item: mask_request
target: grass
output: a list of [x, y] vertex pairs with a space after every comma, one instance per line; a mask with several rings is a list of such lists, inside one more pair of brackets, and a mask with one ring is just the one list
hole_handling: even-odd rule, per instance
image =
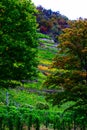
[[42, 62], [44, 59], [46, 63], [46, 61], [52, 63], [52, 59], [54, 58], [56, 52], [53, 48], [53, 50], [48, 48], [46, 49], [41, 48], [41, 49], [38, 50], [38, 58], [39, 62]]
[[[48, 43], [44, 43], [44, 42], [42, 43], [46, 46], [43, 47], [39, 46], [38, 49], [38, 59], [39, 63], [38, 68], [39, 71], [38, 76], [38, 82], [28, 83], [24, 84], [25, 88], [31, 88], [36, 89], [34, 88], [39, 89], [45, 89], [41, 87], [43, 86], [42, 85], [45, 80], [47, 77], [47, 76], [42, 73], [45, 72], [52, 72], [55, 70], [51, 69], [50, 71], [49, 67], [52, 63], [52, 59], [54, 58], [56, 53], [57, 53], [57, 49], [55, 48], [51, 48], [52, 44]], [[27, 104], [29, 102], [30, 105], [34, 105], [38, 102], [47, 103], [43, 94], [41, 95], [28, 93], [24, 92], [21, 97], [25, 97], [26, 98], [22, 100], [23, 104], [25, 100]], [[62, 111], [56, 107], [58, 106], [53, 107], [50, 103], [48, 103], [50, 107], [50, 110], [53, 111]], [[47, 44], [49, 44], [48, 46], [47, 48]], [[20, 92], [19, 97], [21, 94]]]
[[52, 38], [48, 36], [48, 35], [40, 33], [37, 33], [39, 39], [40, 38], [45, 38], [50, 39]]
[[52, 40], [47, 38], [45, 39], [41, 39], [43, 38], [39, 39], [39, 43], [44, 43], [45, 45], [49, 45], [50, 47], [50, 43], [52, 46], [54, 43], [55, 42], [51, 41]]
[[13, 90], [9, 89], [9, 95], [10, 93], [12, 98], [11, 99], [13, 98], [14, 101], [21, 105], [28, 105], [26, 104], [30, 105], [35, 106], [38, 101], [45, 102], [46, 102], [43, 96], [39, 96], [38, 94], [30, 93], [29, 92], [24, 90], [22, 91], [14, 89]]
[[[55, 71], [56, 70], [52, 69], [50, 71], [49, 66], [51, 65], [52, 61], [52, 60], [55, 56], [56, 52], [57, 54], [57, 49], [55, 47], [53, 48], [51, 43], [44, 43], [44, 42], [43, 40], [44, 47], [39, 46], [38, 49], [38, 59], [39, 63], [38, 67], [39, 73], [38, 72], [37, 82], [33, 82], [25, 83], [23, 85], [23, 90], [22, 88], [22, 84], [19, 88], [21, 89], [9, 89], [8, 91], [9, 95], [8, 99], [10, 103], [24, 105], [32, 105], [30, 106], [35, 107], [37, 102], [47, 103], [43, 94], [31, 93], [26, 90], [27, 89], [32, 88], [30, 89], [35, 89], [39, 90], [40, 89], [45, 89], [41, 87], [43, 86], [42, 85], [45, 80], [48, 77], [42, 73], [44, 72], [47, 73], [51, 73]], [[0, 100], [1, 98], [3, 103], [4, 102], [5, 104], [6, 100], [6, 91], [8, 90], [3, 90], [2, 94], [1, 92], [0, 95]], [[50, 107], [50, 110], [53, 111], [62, 111], [56, 107], [54, 107], [49, 103], [48, 103]], [[50, 39], [49, 36], [41, 34], [38, 34], [38, 37], [41, 38], [46, 38]], [[4, 96], [4, 100], [3, 98]]]

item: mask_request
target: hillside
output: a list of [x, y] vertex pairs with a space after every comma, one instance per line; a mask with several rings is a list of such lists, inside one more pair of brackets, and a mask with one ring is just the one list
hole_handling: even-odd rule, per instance
[[68, 28], [68, 18], [65, 16], [61, 14], [60, 13], [59, 11], [55, 12], [50, 9], [48, 9], [48, 10], [42, 7], [43, 6], [39, 6], [37, 7], [38, 13], [36, 15], [38, 26], [39, 33], [40, 31], [41, 33], [49, 35], [51, 38], [52, 36], [52, 39], [56, 42], [58, 42], [58, 35], [60, 35], [62, 31], [62, 29], [66, 28], [67, 26]]
[[[24, 106], [28, 105], [32, 105], [32, 107], [35, 107], [38, 102], [46, 103], [44, 96], [44, 93], [47, 92], [43, 87], [42, 89], [42, 85], [44, 81], [46, 78], [46, 76], [50, 74], [54, 70], [50, 70], [50, 66], [52, 61], [52, 59], [55, 55], [57, 49], [56, 48], [56, 44], [54, 44], [53, 40], [49, 38], [50, 37], [42, 34], [38, 34], [39, 36], [38, 35], [39, 39], [38, 37], [39, 42], [38, 53], [38, 59], [39, 63], [38, 68], [37, 67], [39, 74], [38, 72], [38, 77], [32, 81], [26, 80], [23, 81], [20, 86], [18, 86], [14, 89], [9, 88], [8, 90], [4, 89], [3, 91], [3, 88], [0, 92], [0, 99], [1, 104], [17, 105], [21, 106], [19, 105], [24, 105]], [[3, 96], [5, 97], [3, 100]], [[5, 94], [9, 93], [8, 94], [8, 95]]]
[[[5, 125], [6, 130], [8, 130], [7, 127], [11, 128], [10, 130], [12, 130], [12, 125], [13, 126], [15, 126], [17, 130], [19, 130], [21, 126], [21, 130], [43, 130], [47, 130], [61, 129], [66, 130], [69, 128], [75, 128], [75, 123], [73, 124], [74, 119], [73, 115], [74, 113], [70, 111], [67, 114], [67, 112], [63, 115], [64, 110], [67, 108], [67, 109], [74, 104], [72, 103], [74, 102], [68, 102], [64, 104], [60, 107], [52, 106], [51, 103], [46, 101], [45, 98], [45, 94], [55, 93], [55, 91], [49, 90], [49, 91], [46, 89], [42, 87], [42, 85], [48, 75], [56, 70], [50, 68], [52, 61], [52, 60], [57, 52], [57, 50], [56, 46], [57, 46], [49, 36], [45, 35], [39, 33], [38, 36], [39, 47], [38, 48], [38, 58], [39, 64], [37, 69], [38, 71], [38, 76], [34, 81], [26, 80], [20, 84], [22, 85], [15, 87], [17, 88], [2, 89], [0, 89], [0, 114], [1, 126], [3, 129]], [[78, 114], [78, 118], [82, 121], [81, 116], [80, 118]], [[77, 119], [77, 121], [76, 124], [78, 121]]]
[[31, 1], [23, 0], [22, 1], [18, 0], [1, 0], [0, 4], [1, 10], [0, 8], [2, 18], [0, 20], [1, 25], [0, 38], [1, 41], [0, 46], [0, 130], [77, 130], [86, 130], [87, 126], [87, 66], [87, 56], [86, 58], [87, 50], [87, 19], [82, 19], [70, 21], [68, 23], [68, 18], [60, 14], [60, 12], [55, 12], [51, 10], [47, 10], [40, 6], [36, 8]]
[[[51, 94], [49, 93], [54, 91], [50, 90], [49, 91], [45, 88], [42, 87], [43, 83], [48, 75], [50, 75], [51, 72], [52, 74], [55, 70], [50, 68], [52, 61], [57, 51], [57, 46], [58, 38], [57, 36], [61, 33], [61, 29], [65, 28], [65, 27], [67, 24], [66, 20], [67, 21], [68, 19], [64, 16], [63, 16], [58, 12], [54, 12], [50, 10], [47, 10], [42, 7], [37, 7], [38, 13], [35, 14], [37, 19], [38, 27], [38, 45], [39, 43], [38, 50], [38, 65], [37, 72], [38, 76], [32, 80], [24, 79], [26, 80], [19, 80], [22, 82], [12, 81], [16, 83], [13, 84], [17, 84], [16, 87], [14, 86], [9, 87], [8, 89], [4, 88], [0, 88], [0, 106], [4, 106], [4, 107], [8, 106], [20, 107], [27, 107], [35, 109], [36, 109], [39, 107], [37, 107], [39, 103], [42, 104], [42, 108], [39, 108], [40, 109], [46, 109], [54, 111], [55, 109], [59, 111], [57, 108], [58, 107], [54, 107], [49, 103], [45, 100], [45, 94]], [[7, 50], [5, 51], [8, 51], [8, 47]], [[20, 78], [20, 76], [17, 77]]]

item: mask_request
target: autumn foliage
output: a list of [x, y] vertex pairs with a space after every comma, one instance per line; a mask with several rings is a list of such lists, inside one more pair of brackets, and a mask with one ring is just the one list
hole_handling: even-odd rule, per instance
[[68, 25], [67, 20], [68, 22], [68, 18], [65, 16], [61, 15], [59, 11], [55, 12], [50, 9], [48, 9], [48, 10], [42, 7], [43, 6], [39, 6], [37, 7], [38, 13], [37, 15], [36, 13], [36, 16], [38, 24], [38, 28], [41, 33], [46, 34], [52, 37], [56, 43], [58, 40], [58, 35], [61, 33], [62, 29], [66, 28]]
[[[59, 93], [57, 93], [47, 97], [48, 99], [52, 99], [53, 104], [58, 104], [62, 101], [66, 102], [67, 101], [75, 101], [77, 105], [78, 104], [82, 105], [82, 106], [86, 107], [87, 101], [87, 64], [87, 20], [85, 19], [81, 19], [77, 20], [69, 22], [69, 28], [64, 29], [62, 34], [60, 35], [59, 40], [60, 38], [60, 43], [58, 46], [58, 52], [54, 59], [53, 63], [53, 67], [57, 69], [56, 73], [55, 73], [48, 77], [46, 83], [45, 81], [45, 85], [49, 88], [55, 89], [59, 89], [62, 91]], [[60, 71], [61, 70], [63, 71]]]

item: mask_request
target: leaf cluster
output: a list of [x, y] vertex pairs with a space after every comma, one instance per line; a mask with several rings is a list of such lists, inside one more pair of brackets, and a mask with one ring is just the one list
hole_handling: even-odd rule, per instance
[[[36, 75], [37, 59], [36, 61], [37, 51], [37, 45], [38, 47], [37, 40], [37, 35], [36, 30], [37, 28], [36, 19], [34, 15], [34, 14], [36, 11], [35, 7], [34, 6], [30, 0], [29, 1], [25, 0], [19, 1], [21, 0], [1, 0], [0, 3], [0, 74], [0, 81], [1, 79], [3, 83], [3, 85], [6, 80], [8, 85], [11, 80], [17, 80], [19, 81], [25, 79], [30, 79], [34, 76]], [[3, 86], [2, 83], [1, 86]], [[12, 82], [11, 84], [13, 84]]]
[[[57, 69], [57, 70], [55, 73], [48, 77], [45, 83], [45, 87], [46, 85], [49, 90], [51, 88], [61, 90], [61, 92], [51, 95], [53, 96], [47, 95], [47, 98], [52, 100], [53, 104], [58, 104], [62, 102], [62, 103], [66, 101], [74, 101], [78, 102], [79, 101], [84, 102], [85, 106], [84, 104], [85, 107], [87, 103], [86, 98], [87, 100], [87, 86], [86, 88], [87, 82], [87, 20], [85, 19], [80, 19], [78, 20], [72, 21], [68, 24], [70, 24], [69, 28], [67, 28], [63, 30], [63, 34], [60, 35], [59, 40], [60, 38], [60, 43], [58, 46], [58, 52], [53, 61], [53, 67]], [[77, 107], [78, 105], [80, 103], [77, 103]]]

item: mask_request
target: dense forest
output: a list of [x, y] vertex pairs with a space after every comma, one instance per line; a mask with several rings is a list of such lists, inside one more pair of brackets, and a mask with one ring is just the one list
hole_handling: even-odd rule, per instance
[[48, 10], [41, 6], [35, 7], [31, 0], [27, 1], [28, 0], [1, 0], [0, 3], [0, 130], [87, 130], [87, 19], [70, 20], [65, 16], [61, 15], [59, 11], [55, 12], [50, 9]]
[[48, 10], [42, 7], [43, 6], [39, 6], [37, 7], [38, 13], [36, 15], [38, 25], [38, 29], [41, 33], [46, 34], [52, 37], [55, 42], [58, 42], [58, 36], [61, 34], [62, 30], [63, 29], [67, 27], [68, 27], [68, 22], [67, 24], [68, 19], [65, 15], [64, 17], [62, 14], [61, 15], [59, 11], [57, 12], [55, 12], [50, 9]]

